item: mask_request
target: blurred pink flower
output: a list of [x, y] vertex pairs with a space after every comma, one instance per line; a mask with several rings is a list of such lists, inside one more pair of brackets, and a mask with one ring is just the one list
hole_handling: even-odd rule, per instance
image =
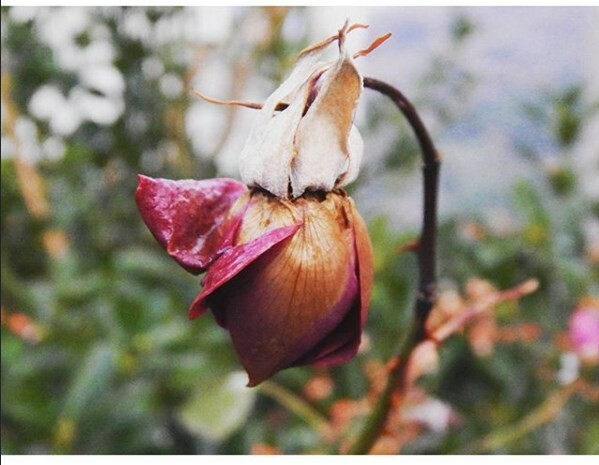
[[595, 363], [599, 362], [599, 302], [595, 299], [585, 299], [578, 307], [571, 316], [569, 324], [569, 336], [573, 349], [582, 361], [590, 363]]

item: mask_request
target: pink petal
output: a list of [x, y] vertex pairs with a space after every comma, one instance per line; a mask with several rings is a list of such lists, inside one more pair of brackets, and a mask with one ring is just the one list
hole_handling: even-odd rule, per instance
[[570, 326], [569, 330], [572, 343], [576, 352], [584, 358], [593, 359], [599, 357], [599, 308], [590, 306], [581, 306], [572, 315], [570, 319]]
[[[192, 303], [189, 314], [189, 319], [194, 319], [200, 316], [208, 310], [206, 299], [222, 286], [233, 278], [260, 256], [273, 247], [291, 236], [300, 228], [300, 224], [292, 225], [275, 229], [254, 240], [234, 247], [228, 250], [216, 260], [210, 268], [203, 282], [203, 288], [201, 292]], [[220, 323], [224, 325], [221, 319]]]
[[138, 179], [139, 183], [136, 193], [136, 201], [142, 218], [156, 239], [179, 264], [194, 274], [201, 272], [225, 249], [231, 246], [248, 199], [239, 199], [248, 191], [245, 185], [232, 179], [221, 178], [205, 180], [178, 180], [154, 179], [139, 174]]

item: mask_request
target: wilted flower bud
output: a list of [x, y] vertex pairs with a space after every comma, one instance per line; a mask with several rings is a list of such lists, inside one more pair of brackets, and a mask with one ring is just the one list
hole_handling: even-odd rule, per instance
[[[250, 378], [250, 386], [256, 385], [284, 368], [305, 365], [329, 365], [346, 361], [356, 354], [367, 312], [372, 282], [372, 250], [366, 227], [353, 202], [341, 188], [357, 176], [363, 143], [353, 123], [355, 108], [362, 89], [362, 79], [345, 47], [345, 34], [351, 29], [346, 25], [338, 34], [302, 51], [291, 76], [265, 101], [241, 155], [240, 170], [244, 184], [231, 179], [169, 181], [140, 176], [136, 198], [141, 215], [151, 232], [177, 262], [193, 274], [206, 271], [202, 290], [190, 307], [190, 318], [195, 318], [211, 310], [219, 324], [229, 331], [236, 351]], [[335, 40], [339, 41], [339, 58], [333, 63], [318, 63], [321, 51]], [[362, 54], [366, 54], [385, 39], [380, 39]]]
[[[267, 99], [259, 113], [254, 127], [241, 154], [240, 173], [246, 185], [260, 187], [280, 198], [298, 197], [308, 190], [330, 191], [337, 187], [342, 187], [355, 179], [358, 173], [363, 147], [361, 136], [353, 124], [354, 114], [362, 89], [362, 79], [345, 47], [345, 29], [339, 33], [339, 59], [333, 64], [324, 64], [317, 61], [329, 42], [325, 41], [308, 48], [300, 54], [295, 68], [285, 82]], [[289, 106], [282, 111], [275, 111], [283, 102]]]

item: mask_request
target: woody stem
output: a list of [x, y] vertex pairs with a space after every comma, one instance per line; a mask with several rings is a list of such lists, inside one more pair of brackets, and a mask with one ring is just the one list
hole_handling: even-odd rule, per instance
[[423, 162], [423, 223], [417, 250], [417, 256], [419, 272], [419, 281], [418, 292], [414, 307], [414, 317], [409, 331], [394, 358], [398, 361], [390, 371], [384, 388], [356, 441], [349, 450], [349, 454], [367, 454], [371, 449], [384, 428], [392, 405], [391, 399], [395, 392], [402, 394], [406, 389], [406, 375], [409, 359], [416, 346], [426, 338], [426, 322], [436, 298], [436, 249], [437, 207], [440, 161], [438, 153], [427, 130], [413, 105], [398, 89], [382, 81], [366, 77], [363, 81], [365, 87], [379, 92], [391, 99], [406, 118], [416, 136], [421, 150]]

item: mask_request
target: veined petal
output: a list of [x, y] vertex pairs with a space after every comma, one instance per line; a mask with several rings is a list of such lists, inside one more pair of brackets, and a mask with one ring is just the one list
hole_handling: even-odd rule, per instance
[[303, 366], [307, 365], [328, 366], [342, 363], [354, 357], [358, 350], [361, 340], [360, 307], [360, 298], [358, 294], [352, 303], [348, 312], [343, 321], [338, 325], [328, 334], [310, 351], [294, 362], [292, 366]]
[[353, 226], [353, 234], [355, 249], [355, 271], [359, 281], [359, 291], [345, 319], [313, 349], [295, 362], [294, 366], [310, 365], [325, 366], [342, 363], [352, 358], [357, 352], [360, 344], [362, 330], [366, 321], [371, 293], [373, 275], [372, 248], [366, 226], [352, 201], [349, 197], [346, 207], [348, 216]]
[[214, 262], [203, 281], [203, 286], [202, 291], [196, 298], [192, 304], [189, 315], [190, 319], [194, 319], [200, 316], [208, 310], [206, 299], [225, 284], [267, 251], [276, 245], [293, 235], [299, 228], [301, 224], [294, 224], [274, 229], [263, 235], [249, 242], [235, 246], [229, 249]]
[[179, 264], [192, 273], [200, 273], [226, 248], [231, 246], [242, 216], [248, 197], [246, 187], [237, 181], [223, 178], [204, 180], [183, 180], [177, 181], [162, 179], [154, 179], [139, 174], [138, 178], [139, 184], [135, 195], [139, 211], [144, 221], [156, 239]]
[[[257, 193], [253, 197], [240, 228], [239, 240], [253, 240], [266, 221], [273, 221], [278, 228], [282, 223], [295, 221], [297, 215], [303, 216], [303, 225], [289, 240], [281, 242], [264, 253], [242, 272], [223, 286], [207, 300], [213, 311], [230, 332], [236, 350], [250, 377], [250, 385], [256, 385], [276, 372], [293, 364], [317, 345], [344, 320], [359, 294], [359, 283], [355, 270], [355, 252], [352, 229], [346, 214], [347, 196], [330, 192], [324, 200], [314, 197], [296, 199], [292, 204]], [[268, 215], [263, 212], [277, 212]]]

